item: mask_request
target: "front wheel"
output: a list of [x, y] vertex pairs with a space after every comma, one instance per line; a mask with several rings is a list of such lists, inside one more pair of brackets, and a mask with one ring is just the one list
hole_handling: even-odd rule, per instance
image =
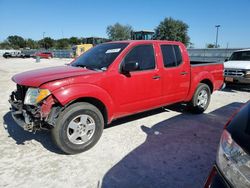
[[56, 125], [52, 130], [52, 138], [57, 146], [64, 152], [68, 154], [74, 154], [82, 152], [87, 150], [93, 147], [98, 141], [101, 137], [104, 125], [104, 120], [102, 115], [98, 108], [91, 104], [83, 102], [79, 102], [71, 105], [61, 112], [57, 120]]
[[192, 112], [197, 113], [203, 113], [207, 108], [210, 102], [211, 94], [210, 88], [206, 84], [200, 83], [197, 88], [191, 101], [189, 102], [189, 106]]

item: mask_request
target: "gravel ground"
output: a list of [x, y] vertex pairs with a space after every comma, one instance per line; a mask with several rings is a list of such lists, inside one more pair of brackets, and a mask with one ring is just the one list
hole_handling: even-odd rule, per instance
[[115, 121], [109, 127], [105, 129], [101, 138], [97, 145], [89, 151], [76, 155], [63, 155], [52, 143], [49, 132], [39, 132], [35, 134], [23, 131], [12, 119], [9, 112], [8, 98], [11, 91], [16, 87], [10, 78], [15, 74], [24, 71], [44, 67], [62, 65], [71, 60], [65, 59], [42, 60], [36, 64], [34, 59], [0, 59], [0, 117], [0, 169], [0, 187], [85, 187], [102, 187], [106, 188], [119, 187], [194, 187], [202, 187], [205, 180], [214, 161], [220, 136], [224, 125], [233, 112], [250, 98], [250, 93], [247, 89], [233, 88], [228, 88], [223, 91], [218, 91], [213, 94], [209, 108], [204, 114], [196, 115], [188, 113], [182, 105], [175, 105], [132, 116]]

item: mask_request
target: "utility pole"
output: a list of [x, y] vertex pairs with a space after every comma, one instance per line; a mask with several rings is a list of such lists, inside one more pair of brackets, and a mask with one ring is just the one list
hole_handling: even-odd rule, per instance
[[44, 50], [45, 48], [45, 39], [44, 41], [45, 36], [45, 32], [43, 32], [43, 38]]
[[215, 25], [216, 29], [216, 39], [215, 48], [218, 48], [218, 33], [220, 25]]

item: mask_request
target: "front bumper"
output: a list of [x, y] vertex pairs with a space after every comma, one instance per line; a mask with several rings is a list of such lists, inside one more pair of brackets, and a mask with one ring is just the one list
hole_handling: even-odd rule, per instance
[[214, 165], [208, 177], [204, 186], [204, 188], [231, 188], [230, 184], [227, 181], [216, 165]]
[[241, 77], [231, 76], [225, 76], [225, 82], [228, 83], [233, 83], [246, 84], [250, 84], [250, 78]]
[[18, 86], [16, 91], [12, 92], [10, 96], [9, 102], [11, 105], [11, 113], [14, 120], [17, 124], [25, 130], [30, 131], [30, 132], [38, 130], [45, 129], [47, 130], [52, 128], [55, 126], [56, 118], [57, 118], [61, 108], [62, 107], [57, 104], [56, 105], [53, 96], [49, 96], [37, 105], [26, 105], [23, 103], [25, 94], [25, 89], [23, 92], [22, 88], [20, 88], [24, 86]]
[[10, 107], [11, 113], [11, 114], [15, 122], [21, 127], [25, 130], [30, 131], [31, 131], [34, 125], [33, 121], [32, 123], [31, 120], [30, 115], [28, 115], [27, 110], [25, 110], [21, 101], [15, 100], [13, 92], [10, 97], [9, 102], [11, 105], [11, 109]]

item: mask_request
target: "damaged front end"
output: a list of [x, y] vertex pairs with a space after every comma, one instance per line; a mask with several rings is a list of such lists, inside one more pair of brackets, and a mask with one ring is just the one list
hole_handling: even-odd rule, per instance
[[17, 89], [11, 93], [9, 101], [11, 105], [11, 112], [12, 116], [16, 123], [24, 129], [31, 132], [43, 129], [50, 129], [54, 127], [56, 119], [57, 118], [61, 108], [57, 101], [51, 94], [48, 90], [36, 88], [29, 88], [25, 86], [17, 85]]

